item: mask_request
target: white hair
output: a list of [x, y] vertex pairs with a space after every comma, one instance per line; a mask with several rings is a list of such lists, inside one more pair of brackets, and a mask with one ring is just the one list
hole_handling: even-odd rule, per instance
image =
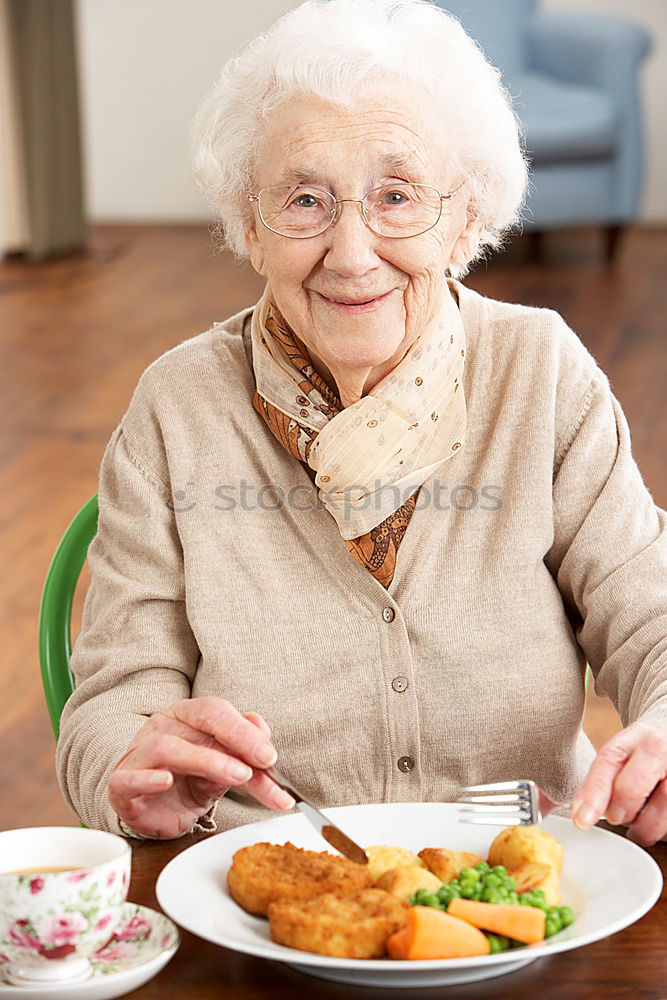
[[[389, 77], [417, 82], [433, 93], [456, 141], [455, 165], [468, 181], [472, 207], [483, 225], [475, 260], [489, 247], [499, 246], [505, 233], [517, 223], [527, 184], [527, 164], [521, 149], [521, 127], [497, 70], [492, 66], [455, 17], [426, 0], [308, 0], [276, 21], [269, 30], [253, 39], [240, 54], [227, 62], [203, 101], [192, 125], [192, 175], [219, 219], [213, 231], [240, 260], [249, 257], [243, 236], [252, 214], [246, 196], [252, 189], [264, 118], [275, 108], [296, 95], [315, 94], [337, 105], [352, 106], [361, 85], [370, 79]], [[449, 268], [451, 273], [461, 277], [472, 261]]]

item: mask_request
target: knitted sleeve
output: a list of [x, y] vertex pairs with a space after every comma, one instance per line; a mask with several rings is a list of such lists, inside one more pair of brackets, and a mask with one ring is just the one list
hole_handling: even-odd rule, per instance
[[182, 552], [173, 512], [166, 501], [164, 485], [137, 455], [121, 424], [112, 435], [101, 463], [99, 486], [99, 526], [88, 552], [90, 582], [84, 605], [82, 626], [70, 659], [77, 687], [63, 710], [56, 760], [58, 777], [65, 798], [87, 826], [125, 833], [107, 799], [107, 782], [112, 769], [138, 730], [153, 713], [189, 695], [200, 654], [186, 614]]
[[638, 720], [667, 729], [667, 513], [656, 506], [633, 459], [628, 423], [605, 375], [597, 367], [578, 411], [557, 447], [553, 489], [554, 542], [544, 559], [559, 588], [576, 635], [595, 676], [596, 692], [609, 696], [618, 711], [624, 726]]

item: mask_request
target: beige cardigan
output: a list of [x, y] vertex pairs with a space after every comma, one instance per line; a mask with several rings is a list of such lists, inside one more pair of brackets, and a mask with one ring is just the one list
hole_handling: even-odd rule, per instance
[[[655, 506], [632, 457], [628, 425], [602, 371], [574, 333], [555, 312], [492, 301], [454, 282], [469, 345], [463, 380], [469, 412], [465, 446], [424, 484], [398, 556], [396, 573], [388, 591], [350, 556], [329, 513], [317, 501], [312, 472], [282, 449], [251, 405], [253, 378], [240, 334], [251, 308], [168, 351], [145, 371], [101, 461], [99, 531], [89, 550], [91, 581], [72, 661], [78, 687], [64, 710], [56, 765], [64, 795], [86, 825], [119, 831], [105, 793], [109, 772], [148, 715], [188, 695], [222, 695], [243, 712], [255, 710], [268, 719], [284, 773], [319, 805], [448, 799], [460, 784], [524, 777], [536, 779], [553, 798], [568, 802], [595, 755], [581, 729], [586, 659], [592, 666], [598, 691], [610, 695], [625, 725], [637, 719], [667, 727], [667, 514]], [[219, 801], [213, 816], [219, 830], [274, 815], [241, 792], [232, 791]]]

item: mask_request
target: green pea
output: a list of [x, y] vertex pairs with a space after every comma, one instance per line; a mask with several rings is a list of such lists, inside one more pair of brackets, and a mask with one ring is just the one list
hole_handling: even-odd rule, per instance
[[562, 924], [558, 908], [553, 908], [547, 913], [545, 925], [545, 937], [549, 937], [561, 930]]
[[491, 871], [490, 866], [487, 862], [481, 861], [474, 866], [476, 870], [481, 873], [485, 873]]
[[480, 872], [472, 867], [467, 867], [462, 870], [458, 875], [459, 879], [472, 880], [476, 882], [480, 876]]
[[493, 954], [500, 953], [502, 950], [499, 939], [496, 935], [491, 934], [487, 934], [490, 946], [490, 953]]
[[421, 905], [437, 908], [440, 909], [440, 901], [437, 895], [430, 893], [426, 893], [421, 900]]
[[491, 871], [497, 875], [507, 875], [507, 870], [505, 866], [497, 865], [492, 867]]
[[566, 927], [571, 925], [574, 920], [574, 915], [572, 909], [568, 906], [561, 906], [559, 909], [561, 919], [562, 927]]
[[488, 933], [487, 936], [489, 940], [492, 954], [500, 953], [508, 950], [509, 946], [509, 940], [506, 936], [492, 934]]

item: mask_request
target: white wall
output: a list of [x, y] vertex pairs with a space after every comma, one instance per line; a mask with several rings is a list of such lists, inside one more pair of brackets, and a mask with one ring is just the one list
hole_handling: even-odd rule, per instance
[[[224, 62], [250, 38], [296, 4], [296, 0], [77, 0], [77, 11], [88, 212], [93, 220], [179, 221], [208, 218], [207, 206], [188, 175], [188, 126], [199, 102]], [[647, 182], [641, 218], [654, 222], [667, 222], [667, 17], [667, 0], [540, 0], [546, 10], [595, 10], [632, 18], [647, 25], [654, 35], [654, 50], [644, 65], [648, 147]]]
[[286, 0], [78, 0], [76, 5], [88, 215], [94, 220], [189, 220], [209, 217], [206, 203], [188, 175], [189, 125], [199, 103], [226, 60], [294, 4]]

